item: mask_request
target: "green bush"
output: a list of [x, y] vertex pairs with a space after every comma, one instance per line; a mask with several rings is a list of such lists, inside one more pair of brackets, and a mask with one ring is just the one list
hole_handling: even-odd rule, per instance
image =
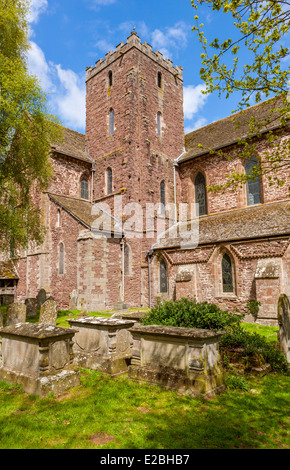
[[171, 300], [170, 301], [160, 302], [144, 317], [142, 323], [145, 325], [153, 324], [158, 325], [163, 325], [179, 327], [198, 328], [206, 329], [223, 330], [230, 326], [235, 326], [239, 325], [242, 317], [239, 315], [231, 313], [227, 311], [222, 311], [217, 305], [206, 302], [199, 303], [194, 299], [184, 299], [186, 298], [175, 301]]
[[262, 336], [256, 333], [250, 333], [245, 331], [241, 328], [235, 328], [225, 332], [220, 341], [220, 349], [222, 357], [225, 357], [227, 362], [230, 352], [239, 349], [240, 353], [240, 356], [250, 363], [254, 359], [259, 359], [262, 364], [269, 363], [273, 370], [282, 373], [287, 373], [288, 369], [288, 364], [286, 358], [275, 345], [270, 343]]
[[244, 391], [248, 391], [250, 388], [250, 387], [246, 380], [242, 377], [237, 375], [228, 375], [226, 378], [225, 383], [228, 388], [238, 390]]

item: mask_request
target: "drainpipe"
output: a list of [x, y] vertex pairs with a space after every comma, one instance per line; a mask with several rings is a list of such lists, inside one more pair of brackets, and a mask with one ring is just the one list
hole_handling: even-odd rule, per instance
[[176, 168], [178, 167], [178, 163], [181, 158], [187, 153], [185, 149], [185, 147], [181, 155], [174, 160], [174, 170], [173, 168], [174, 173], [173, 178], [174, 176], [174, 197], [175, 215], [175, 224], [177, 224], [177, 199], [176, 182]]
[[150, 261], [153, 254], [153, 250], [152, 249], [147, 253], [148, 263], [148, 289], [149, 303], [149, 307], [150, 309], [152, 305], [151, 292], [151, 266]]
[[124, 286], [125, 278], [124, 272], [125, 260], [125, 243], [123, 237], [120, 243], [121, 243], [122, 248], [122, 290], [121, 299], [124, 304], [125, 296], [125, 284]]

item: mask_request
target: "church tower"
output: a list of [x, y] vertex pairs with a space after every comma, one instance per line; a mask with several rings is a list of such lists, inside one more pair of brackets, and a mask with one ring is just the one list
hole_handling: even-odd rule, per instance
[[158, 52], [154, 52], [149, 44], [142, 43], [136, 32], [132, 32], [126, 43], [122, 43], [93, 66], [86, 69], [86, 84], [87, 88], [86, 105], [86, 141], [87, 151], [95, 162], [95, 177], [93, 183], [93, 199], [95, 203], [106, 202], [113, 210], [114, 196], [121, 194], [123, 206], [129, 203], [137, 203], [143, 208], [143, 222], [138, 237], [128, 239], [128, 259], [129, 267], [125, 267], [127, 292], [124, 299], [131, 303], [130, 297], [135, 299], [136, 292], [140, 292], [141, 298], [136, 298], [136, 305], [146, 304], [147, 290], [146, 254], [155, 241], [156, 236], [148, 237], [143, 233], [146, 228], [145, 213], [146, 204], [174, 203], [174, 160], [180, 156], [184, 148], [183, 97], [183, 69], [174, 65], [171, 61]]

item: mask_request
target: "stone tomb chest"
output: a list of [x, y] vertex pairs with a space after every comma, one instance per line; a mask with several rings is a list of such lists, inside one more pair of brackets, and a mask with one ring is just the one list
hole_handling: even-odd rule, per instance
[[195, 396], [199, 394], [209, 394], [221, 391], [224, 387], [224, 375], [220, 362], [218, 342], [222, 332], [208, 330], [166, 326], [149, 325], [145, 326], [136, 326], [130, 330], [133, 337], [133, 353], [128, 372], [129, 378], [161, 385], [167, 388]]
[[50, 325], [42, 324], [19, 323], [1, 329], [1, 349], [0, 378], [9, 382], [21, 384], [25, 392], [37, 395], [44, 396], [48, 393], [60, 394], [69, 388], [80, 384], [79, 373], [73, 369], [73, 360], [72, 339], [76, 331], [70, 328], [61, 328]]
[[123, 320], [115, 318], [95, 317], [85, 317], [77, 319], [69, 319], [68, 321], [72, 327], [78, 330], [74, 338], [74, 347], [75, 361], [78, 366], [101, 371], [103, 373], [112, 375], [113, 376], [128, 372], [128, 362], [132, 355], [132, 338], [129, 329], [133, 327], [135, 322], [131, 320]]

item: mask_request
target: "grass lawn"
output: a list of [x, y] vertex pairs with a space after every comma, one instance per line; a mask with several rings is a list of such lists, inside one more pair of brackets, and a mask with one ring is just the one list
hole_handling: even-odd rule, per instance
[[[246, 385], [245, 390], [234, 388], [233, 371], [229, 369], [226, 373], [228, 387], [225, 392], [211, 399], [187, 397], [161, 388], [157, 386], [136, 383], [123, 376], [112, 378], [98, 372], [81, 369], [82, 384], [61, 397], [50, 396], [42, 398], [22, 393], [21, 388], [0, 381], [0, 449], [195, 449], [290, 449], [290, 376], [271, 373], [263, 377], [251, 375], [242, 378]], [[256, 325], [244, 325], [245, 329], [260, 332], [271, 341], [276, 341], [276, 327], [260, 327]], [[68, 326], [66, 319], [70, 313], [61, 311], [57, 322], [59, 326]], [[78, 311], [70, 314], [77, 315]]]

